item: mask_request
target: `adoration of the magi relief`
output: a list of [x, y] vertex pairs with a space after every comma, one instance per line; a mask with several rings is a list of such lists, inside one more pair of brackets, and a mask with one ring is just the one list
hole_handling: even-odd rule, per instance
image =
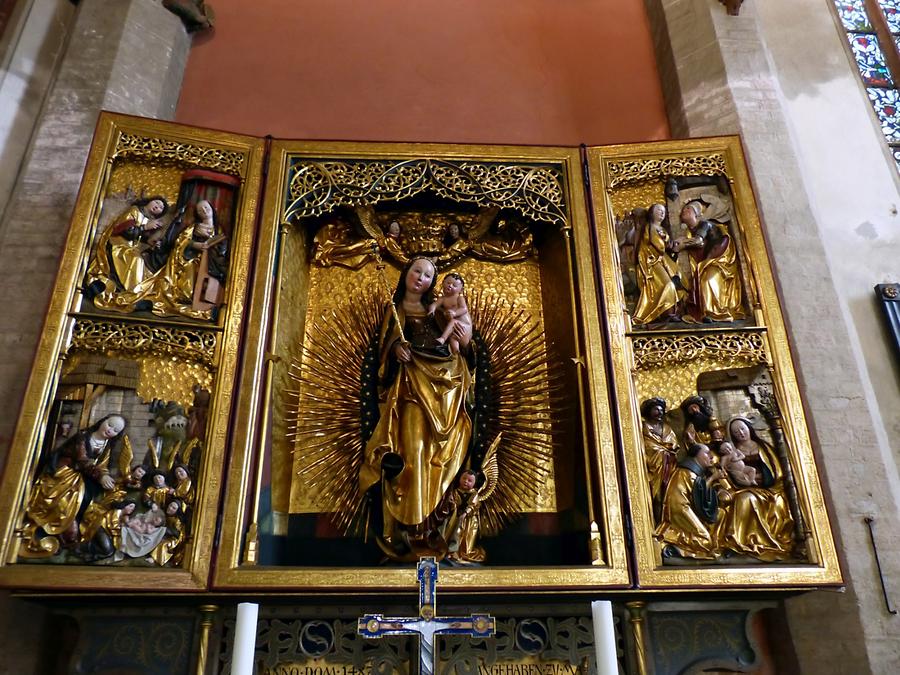
[[837, 583], [840, 579], [784, 323], [737, 138], [579, 149], [263, 140], [104, 113], [90, 156], [0, 492], [0, 585], [28, 588], [208, 590], [367, 589], [379, 592], [408, 587], [410, 567], [425, 556], [448, 568], [441, 584], [452, 590], [797, 586]]

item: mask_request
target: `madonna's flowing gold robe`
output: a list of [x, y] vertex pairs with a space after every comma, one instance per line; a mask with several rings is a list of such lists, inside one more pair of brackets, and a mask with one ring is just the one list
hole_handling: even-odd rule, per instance
[[678, 301], [677, 290], [672, 278], [678, 274], [678, 264], [665, 253], [668, 235], [659, 225], [648, 224], [645, 228], [637, 250], [637, 282], [640, 289], [640, 296], [633, 314], [633, 323], [638, 324], [646, 324], [656, 319], [666, 312], [674, 308]]
[[[472, 377], [465, 359], [459, 354], [443, 357], [432, 356], [417, 350], [412, 323], [427, 320], [423, 310], [422, 315], [407, 315], [400, 305], [398, 312], [412, 346], [412, 360], [408, 363], [397, 363], [397, 373], [382, 394], [379, 420], [365, 450], [365, 459], [358, 475], [362, 493], [382, 479], [381, 463], [386, 454], [393, 453], [403, 459], [403, 467], [398, 475], [382, 484], [383, 513], [385, 524], [385, 539], [390, 542], [399, 526], [414, 526], [423, 524], [440, 504], [462, 466], [472, 433], [472, 423], [465, 409], [465, 402], [472, 384]], [[381, 378], [385, 375], [393, 359], [393, 347], [401, 334], [389, 310], [381, 330]]]
[[97, 455], [91, 455], [89, 433], [80, 432], [71, 447], [64, 446], [55, 451], [58, 455], [68, 455], [57, 461], [57, 468], [53, 471], [46, 470], [37, 480], [32, 488], [27, 509], [27, 516], [49, 535], [59, 535], [65, 533], [72, 528], [83, 502], [92, 496], [88, 490], [84, 476], [88, 475], [98, 483], [102, 476], [108, 475], [107, 466], [110, 458], [111, 450], [109, 441]]

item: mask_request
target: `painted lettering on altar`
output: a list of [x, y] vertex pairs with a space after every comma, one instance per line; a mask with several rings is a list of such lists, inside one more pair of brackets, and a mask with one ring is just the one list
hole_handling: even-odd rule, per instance
[[309, 664], [288, 663], [284, 664], [278, 664], [262, 671], [262, 675], [367, 675], [373, 671], [367, 670], [359, 669], [351, 665], [343, 664]]
[[501, 663], [490, 665], [479, 665], [479, 675], [576, 675], [582, 672], [579, 666], [566, 663]]

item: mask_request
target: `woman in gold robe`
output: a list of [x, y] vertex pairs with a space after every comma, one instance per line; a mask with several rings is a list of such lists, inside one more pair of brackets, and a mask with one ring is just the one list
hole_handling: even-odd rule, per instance
[[661, 204], [653, 204], [648, 211], [648, 221], [645, 225], [637, 248], [636, 270], [637, 284], [640, 290], [638, 302], [633, 314], [633, 322], [637, 325], [646, 324], [675, 311], [679, 298], [674, 278], [678, 276], [678, 263], [668, 255], [669, 235], [663, 225], [666, 214], [665, 207]]
[[165, 198], [157, 196], [135, 202], [124, 212], [100, 235], [95, 255], [89, 266], [86, 281], [96, 307], [111, 311], [131, 313], [137, 305], [155, 292], [156, 279], [159, 273], [148, 266], [144, 256], [152, 246], [150, 239], [153, 233], [161, 227], [161, 219], [169, 209]]
[[448, 548], [441, 528], [453, 509], [448, 496], [466, 457], [472, 433], [472, 422], [466, 410], [466, 401], [472, 387], [473, 378], [464, 354], [453, 354], [436, 340], [441, 333], [427, 309], [432, 302], [436, 276], [435, 266], [428, 258], [413, 258], [403, 269], [393, 300], [394, 307], [387, 313], [380, 332], [380, 379], [383, 384], [379, 407], [380, 417], [366, 445], [364, 461], [359, 474], [359, 485], [363, 493], [380, 483], [383, 530], [379, 543], [387, 555], [395, 559], [414, 559], [420, 555], [444, 556]]
[[736, 416], [729, 420], [726, 428], [729, 442], [745, 455], [744, 463], [756, 469], [758, 487], [746, 487], [732, 486], [725, 513], [719, 524], [719, 540], [722, 547], [765, 561], [785, 560], [791, 558], [794, 525], [784, 487], [784, 472], [772, 447], [757, 435], [750, 421], [746, 417]]
[[114, 447], [123, 435], [126, 424], [124, 418], [118, 415], [111, 415], [103, 418], [87, 429], [80, 431], [71, 439], [55, 450], [32, 488], [26, 512], [29, 520], [47, 535], [57, 536], [64, 546], [74, 547], [80, 540], [79, 526], [90, 505], [104, 493], [115, 489], [115, 480], [110, 476], [108, 465]]
[[222, 284], [227, 266], [227, 238], [220, 232], [214, 207], [206, 199], [196, 203], [194, 223], [179, 234], [175, 244], [156, 282], [156, 290], [152, 299], [152, 312], [160, 316], [180, 315], [195, 319], [208, 320], [212, 315], [212, 309], [218, 304], [198, 301], [196, 290], [198, 284], [202, 283], [202, 273], [204, 268]]

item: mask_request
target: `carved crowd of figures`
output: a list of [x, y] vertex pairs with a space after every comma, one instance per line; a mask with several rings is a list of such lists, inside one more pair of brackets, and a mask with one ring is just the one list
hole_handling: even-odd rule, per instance
[[137, 199], [101, 233], [85, 279], [86, 294], [98, 309], [120, 313], [148, 311], [158, 316], [177, 316], [207, 320], [222, 303], [224, 286], [228, 270], [228, 239], [217, 217], [215, 207], [206, 199], [198, 201], [189, 217], [181, 211], [166, 223], [169, 205], [162, 196]]
[[205, 432], [202, 411], [194, 408], [186, 415], [180, 405], [156, 404], [155, 423], [158, 433], [151, 439], [143, 461], [134, 464], [135, 455], [126, 431], [128, 421], [120, 414], [107, 415], [88, 427], [55, 439], [55, 445], [41, 461], [27, 502], [21, 556], [25, 558], [55, 558], [60, 562], [181, 566], [195, 503], [195, 477], [199, 461], [200, 439]]
[[794, 554], [794, 523], [787, 499], [784, 468], [771, 443], [762, 438], [748, 416], [734, 415], [723, 425], [713, 414], [713, 409], [704, 397], [692, 396], [682, 402], [683, 430], [680, 438], [667, 420], [666, 402], [660, 398], [647, 399], [641, 404], [642, 432], [646, 467], [656, 524], [656, 536], [662, 544], [664, 558], [684, 558], [706, 560], [744, 556], [766, 562], [789, 560]]

